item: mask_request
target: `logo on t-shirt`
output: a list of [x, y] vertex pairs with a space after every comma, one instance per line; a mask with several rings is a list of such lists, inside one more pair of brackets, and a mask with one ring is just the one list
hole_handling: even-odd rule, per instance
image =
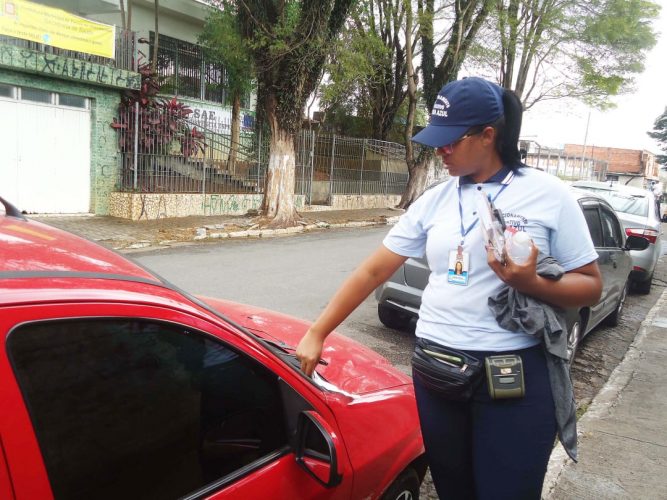
[[515, 228], [516, 231], [525, 231], [526, 226], [528, 222], [527, 218], [519, 214], [507, 212], [503, 212], [503, 217], [507, 226], [508, 227]]

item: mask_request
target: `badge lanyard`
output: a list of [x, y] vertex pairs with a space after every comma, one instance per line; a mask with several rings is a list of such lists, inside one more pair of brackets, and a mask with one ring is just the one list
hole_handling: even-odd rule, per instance
[[[465, 238], [470, 231], [474, 228], [477, 223], [479, 219], [479, 215], [466, 230], [463, 224], [463, 214], [461, 198], [461, 188], [460, 184], [457, 188], [458, 198], [458, 203], [460, 219], [460, 225], [461, 241], [457, 249], [457, 254], [462, 255]], [[507, 183], [500, 188], [491, 200], [493, 204], [498, 197], [508, 185]]]

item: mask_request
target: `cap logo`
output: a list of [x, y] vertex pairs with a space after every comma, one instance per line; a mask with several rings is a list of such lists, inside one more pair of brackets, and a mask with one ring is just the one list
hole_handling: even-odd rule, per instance
[[432, 114], [433, 115], [441, 117], [447, 117], [448, 115], [447, 109], [450, 107], [450, 104], [446, 97], [438, 95], [435, 102], [433, 107]]

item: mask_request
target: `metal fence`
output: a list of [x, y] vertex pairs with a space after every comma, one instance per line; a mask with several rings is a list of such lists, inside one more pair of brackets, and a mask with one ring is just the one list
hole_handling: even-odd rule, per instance
[[6, 44], [50, 54], [91, 62], [96, 64], [128, 70], [136, 71], [138, 66], [138, 61], [137, 40], [136, 33], [132, 31], [125, 31], [117, 28], [115, 32], [115, 58], [112, 59], [80, 52], [62, 49], [53, 46], [13, 37], [0, 35], [0, 43]]
[[562, 150], [546, 150], [535, 152], [529, 152], [525, 159], [527, 165], [543, 170], [566, 181], [587, 180], [604, 181], [606, 178], [608, 165], [606, 161], [598, 160], [593, 158], [570, 155], [566, 155]]
[[231, 137], [203, 127], [184, 118], [183, 111], [160, 108], [142, 109], [137, 105], [121, 113], [115, 125], [118, 131], [119, 148], [121, 155], [121, 168], [116, 187], [122, 191], [158, 192], [171, 193], [247, 193], [258, 192], [263, 189], [263, 177], [259, 171], [260, 159], [256, 155], [252, 134], [244, 134], [242, 143], [232, 144]]
[[[117, 124], [121, 165], [117, 188], [121, 191], [184, 193], [263, 193], [269, 157], [270, 140], [266, 133], [242, 128], [238, 143], [231, 142], [231, 124], [217, 122], [215, 129], [204, 127], [187, 119], [177, 117], [174, 112], [161, 109], [146, 111], [135, 108], [120, 115]], [[307, 204], [330, 204], [332, 195], [343, 194], [369, 195], [376, 194], [402, 194], [408, 179], [404, 147], [398, 144], [375, 140], [348, 138], [304, 130], [297, 137], [295, 143], [295, 194], [305, 196]]]

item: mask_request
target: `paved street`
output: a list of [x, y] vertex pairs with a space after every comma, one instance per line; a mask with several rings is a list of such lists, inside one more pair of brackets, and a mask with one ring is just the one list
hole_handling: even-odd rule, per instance
[[[209, 295], [276, 310], [311, 321], [316, 318], [345, 277], [368, 255], [379, 245], [388, 230], [387, 226], [376, 228], [331, 230], [311, 233], [294, 237], [263, 240], [239, 240], [170, 249], [132, 255], [135, 259], [182, 287], [197, 294]], [[412, 335], [385, 328], [377, 318], [375, 299], [369, 297], [337, 330], [372, 348], [392, 361], [394, 365], [408, 373], [413, 340]]]

